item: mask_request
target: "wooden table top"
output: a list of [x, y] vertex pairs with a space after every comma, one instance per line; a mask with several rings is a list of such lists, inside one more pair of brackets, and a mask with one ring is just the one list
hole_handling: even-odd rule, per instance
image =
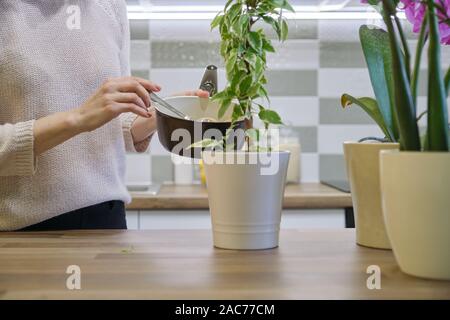
[[[181, 231], [160, 230], [156, 231], [87, 231], [28, 233], [0, 233], [0, 299], [45, 299], [49, 298], [66, 299], [244, 299], [402, 299], [411, 298], [436, 299], [450, 299], [450, 282], [419, 279], [403, 274], [396, 264], [391, 251], [371, 249], [356, 245], [354, 230], [282, 230], [280, 248], [258, 251], [238, 251], [213, 248], [210, 231], [185, 230]], [[81, 290], [66, 290], [67, 270], [68, 265], [78, 265], [81, 269]], [[366, 285], [367, 277], [366, 270], [369, 265], [378, 265], [381, 269], [381, 290], [369, 290]]]
[[[127, 207], [127, 209], [141, 210], [162, 209], [208, 209], [208, 197], [206, 188], [201, 185], [163, 185], [157, 195], [153, 195], [145, 192], [131, 192], [132, 198], [132, 202]], [[351, 195], [319, 183], [303, 183], [305, 184], [286, 185], [283, 207], [287, 209], [316, 208], [341, 208], [352, 207]]]

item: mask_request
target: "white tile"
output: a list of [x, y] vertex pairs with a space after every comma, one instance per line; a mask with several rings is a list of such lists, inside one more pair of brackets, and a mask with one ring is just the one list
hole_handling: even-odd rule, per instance
[[150, 20], [150, 28], [151, 32], [150, 36], [152, 40], [164, 41], [168, 39], [172, 41], [181, 40], [213, 41], [217, 42], [220, 41], [220, 36], [218, 30], [211, 31], [210, 24], [211, 21], [207, 20]]
[[319, 29], [319, 38], [321, 41], [344, 42], [359, 42], [359, 29], [362, 24], [365, 24], [369, 21], [365, 20], [320, 20], [318, 25]]
[[[417, 115], [418, 115], [424, 111], [427, 110], [427, 97], [418, 97], [417, 102]], [[427, 115], [424, 115], [419, 122], [419, 125], [422, 126], [426, 126], [427, 124]], [[447, 106], [448, 112], [450, 115], [450, 97], [448, 98], [447, 99]]]
[[[277, 97], [270, 97], [271, 102], [270, 107], [279, 113], [284, 123], [291, 126], [314, 126], [319, 124], [319, 97]], [[268, 107], [268, 103], [264, 100], [258, 99], [258, 103], [260, 103], [267, 107]]]
[[319, 45], [317, 40], [291, 40], [277, 45], [274, 40], [273, 43], [277, 53], [269, 53], [267, 57], [268, 65], [268, 69], [287, 69], [291, 70], [296, 69], [317, 69], [319, 66]]
[[367, 136], [384, 137], [382, 131], [375, 125], [344, 125], [346, 126], [338, 125], [320, 125], [318, 128], [318, 149], [320, 154], [343, 154], [343, 142], [348, 141], [356, 141]]
[[[168, 96], [182, 92], [187, 90], [191, 90], [196, 89], [199, 87], [204, 71], [205, 70], [200, 68], [184, 69], [156, 68], [151, 70], [151, 80], [163, 87], [160, 96]], [[226, 84], [225, 76], [223, 70], [219, 70], [218, 76], [218, 80], [219, 88], [223, 88]]]
[[374, 96], [368, 72], [366, 68], [356, 69], [331, 69], [325, 68], [319, 70], [318, 84], [320, 97], [340, 97], [342, 94], [347, 93], [357, 97], [366, 96]]
[[139, 229], [139, 225], [138, 221], [139, 217], [138, 211], [131, 210], [127, 210], [126, 214], [127, 228], [130, 230], [137, 230]]
[[126, 155], [127, 169], [126, 180], [127, 184], [140, 183], [150, 182], [151, 178], [151, 170], [150, 155], [149, 153], [137, 154], [130, 154], [132, 153]]
[[323, 209], [319, 210], [315, 209], [305, 210], [283, 210], [282, 214], [281, 225], [281, 229], [299, 229], [322, 228], [345, 228], [345, 214], [343, 209]]
[[318, 182], [319, 180], [319, 156], [318, 154], [314, 154], [312, 153], [308, 154], [302, 153], [301, 156], [300, 164], [301, 170], [301, 181], [302, 183], [307, 182]]
[[146, 40], [131, 40], [130, 57], [131, 70], [146, 70], [150, 68], [151, 62], [151, 58], [150, 41]]

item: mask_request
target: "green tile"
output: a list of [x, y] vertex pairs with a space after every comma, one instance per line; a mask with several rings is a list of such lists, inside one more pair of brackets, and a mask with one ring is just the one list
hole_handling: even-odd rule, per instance
[[161, 183], [171, 181], [173, 181], [173, 166], [172, 161], [170, 156], [152, 156], [151, 160], [152, 174], [152, 182], [155, 183]]
[[130, 20], [130, 28], [131, 40], [149, 40], [149, 20]]
[[362, 68], [366, 67], [366, 64], [360, 43], [356, 42], [320, 42], [320, 67], [329, 68]]
[[345, 163], [344, 155], [319, 155], [319, 164], [320, 180], [347, 180], [346, 168]]
[[317, 88], [318, 84], [317, 79], [317, 70], [268, 70], [267, 73], [268, 82], [267, 87], [270, 95], [275, 96], [316, 96], [318, 91]]
[[319, 98], [319, 123], [322, 124], [375, 124], [371, 117], [359, 107], [355, 105], [343, 109], [340, 102], [340, 98]]
[[145, 79], [149, 79], [150, 77], [149, 70], [131, 70], [132, 76], [133, 76]]
[[219, 50], [219, 43], [215, 42], [211, 43], [207, 42], [187, 41], [153, 41], [151, 49], [152, 63], [152, 68], [202, 68], [206, 65], [213, 64], [220, 66], [223, 65]]
[[297, 127], [293, 126], [295, 127], [290, 127], [296, 134], [298, 137], [300, 141], [301, 147], [301, 152], [304, 153], [313, 153], [317, 152], [318, 147], [317, 146], [318, 144], [317, 139], [318, 141], [317, 134], [317, 128], [316, 126], [304, 127]]

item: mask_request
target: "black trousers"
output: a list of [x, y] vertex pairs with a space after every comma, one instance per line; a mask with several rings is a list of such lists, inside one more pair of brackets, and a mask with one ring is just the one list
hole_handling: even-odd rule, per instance
[[124, 202], [120, 201], [109, 201], [62, 214], [53, 218], [25, 228], [18, 231], [51, 231], [64, 230], [87, 229], [127, 229], [125, 210]]

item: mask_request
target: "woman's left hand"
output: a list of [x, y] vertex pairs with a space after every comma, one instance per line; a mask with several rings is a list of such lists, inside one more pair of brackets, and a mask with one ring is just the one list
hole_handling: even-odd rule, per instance
[[[156, 115], [154, 107], [152, 105], [148, 110], [150, 117], [148, 118], [141, 117], [139, 116], [134, 122], [131, 129], [132, 136], [135, 143], [138, 143], [146, 139], [156, 131]], [[199, 89], [197, 90], [193, 90], [187, 91], [172, 95], [173, 96], [197, 96], [201, 98], [209, 98], [209, 92]]]

